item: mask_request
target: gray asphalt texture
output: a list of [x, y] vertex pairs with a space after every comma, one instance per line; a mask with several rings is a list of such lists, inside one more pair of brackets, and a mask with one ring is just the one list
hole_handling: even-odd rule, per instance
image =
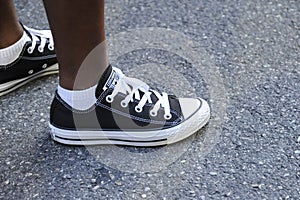
[[[135, 165], [137, 170], [131, 172], [114, 167], [95, 155], [89, 148], [64, 146], [51, 141], [48, 128], [49, 108], [58, 80], [57, 76], [46, 77], [33, 82], [18, 90], [0, 99], [0, 146], [0, 199], [300, 199], [300, 83], [300, 58], [299, 54], [300, 38], [300, 2], [296, 0], [270, 0], [266, 1], [252, 0], [226, 0], [222, 1], [212, 0], [171, 0], [165, 1], [143, 0], [123, 1], [112, 0], [106, 2], [106, 22], [108, 38], [131, 29], [150, 27], [157, 27], [174, 30], [184, 34], [199, 44], [211, 57], [222, 78], [226, 92], [226, 115], [220, 129], [220, 137], [216, 138], [208, 152], [203, 154], [203, 146], [209, 126], [197, 133], [182, 154], [166, 167], [153, 172], [138, 171], [139, 165]], [[177, 55], [157, 49], [144, 49], [134, 51], [119, 58], [114, 64], [129, 71], [133, 76], [140, 77], [139, 70], [130, 70], [130, 66], [136, 66], [154, 62], [164, 66], [190, 69], [190, 63]], [[39, 28], [49, 28], [41, 1], [15, 0], [22, 22], [28, 26]], [[131, 158], [126, 156], [130, 153], [146, 157], [153, 152], [159, 152], [165, 148], [98, 147], [103, 152], [107, 149], [121, 149], [122, 155], [106, 158], [114, 163]], [[188, 82], [199, 82], [194, 91], [196, 95], [201, 96], [213, 103], [212, 95], [204, 78], [199, 74], [194, 75], [193, 70], [182, 70], [182, 74]], [[165, 79], [161, 77], [161, 83], [152, 81], [156, 88], [169, 90], [163, 83]], [[181, 148], [187, 142], [185, 141], [172, 147]], [[182, 87], [180, 80], [174, 82], [175, 87]], [[213, 111], [212, 118], [217, 118], [218, 114]], [[174, 49], [179, 46], [174, 42]], [[163, 161], [157, 160], [158, 165]]]

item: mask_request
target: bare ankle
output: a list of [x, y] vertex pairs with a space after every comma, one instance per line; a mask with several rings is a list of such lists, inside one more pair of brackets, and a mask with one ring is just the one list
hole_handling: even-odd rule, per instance
[[2, 49], [10, 46], [17, 42], [22, 36], [23, 34], [23, 29], [21, 25], [14, 27], [10, 27], [4, 30], [5, 31], [0, 30], [0, 49]]

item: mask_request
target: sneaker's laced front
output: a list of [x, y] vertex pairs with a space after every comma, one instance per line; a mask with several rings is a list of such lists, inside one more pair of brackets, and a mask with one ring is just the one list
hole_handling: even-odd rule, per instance
[[47, 47], [49, 50], [53, 51], [54, 49], [54, 41], [50, 30], [37, 30], [24, 26], [27, 31], [28, 29], [28, 31], [32, 38], [32, 45], [28, 48], [28, 52], [29, 54], [33, 53], [33, 52], [37, 45], [38, 41], [40, 41], [40, 43], [38, 47], [38, 51], [42, 53], [43, 52], [48, 41], [49, 43]]
[[[120, 92], [124, 93], [127, 95], [124, 100], [121, 101], [121, 106], [123, 107], [127, 107], [129, 103], [129, 102], [133, 102], [135, 99], [139, 101], [138, 105], [135, 107], [135, 111], [139, 113], [141, 113], [146, 103], [150, 103], [151, 104], [153, 103], [151, 97], [152, 93], [156, 96], [158, 100], [150, 111], [150, 115], [154, 117], [157, 116], [158, 110], [159, 110], [161, 106], [164, 110], [165, 114], [164, 113], [164, 118], [167, 120], [171, 119], [172, 117], [170, 110], [170, 105], [167, 93], [163, 93], [161, 94], [158, 92], [154, 90], [150, 89], [150, 87], [145, 83], [138, 79], [127, 77], [123, 74], [121, 70], [117, 68], [114, 68], [114, 71], [119, 75], [119, 79], [116, 84], [114, 89], [111, 95], [106, 96], [106, 101], [110, 103], [113, 102], [115, 96]], [[142, 91], [143, 95], [141, 98], [141, 93]]]

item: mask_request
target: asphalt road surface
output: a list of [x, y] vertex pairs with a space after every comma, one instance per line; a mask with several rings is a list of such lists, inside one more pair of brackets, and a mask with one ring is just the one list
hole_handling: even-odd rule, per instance
[[[300, 2], [296, 0], [186, 0], [182, 1], [174, 0], [135, 0], [129, 1], [111, 0], [106, 2], [106, 25], [111, 63], [123, 69], [126, 73], [144, 80], [156, 88], [184, 96], [200, 96], [208, 100], [212, 108], [212, 118], [210, 124], [189, 139], [171, 146], [156, 148], [134, 148], [114, 146], [84, 147], [71, 147], [58, 144], [50, 139], [48, 126], [49, 108], [58, 80], [57, 76], [42, 78], [0, 99], [0, 199], [181, 199], [300, 199], [300, 56], [299, 52], [300, 38]], [[36, 28], [49, 28], [41, 1], [35, 0], [15, 0], [21, 21], [28, 26]]]

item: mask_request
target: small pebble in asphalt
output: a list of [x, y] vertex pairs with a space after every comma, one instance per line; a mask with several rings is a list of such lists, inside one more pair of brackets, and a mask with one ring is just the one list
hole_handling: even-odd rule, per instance
[[62, 177], [65, 179], [71, 179], [71, 176], [68, 174], [66, 174]]
[[114, 180], [115, 178], [116, 177], [112, 174], [109, 174], [111, 180]]
[[118, 186], [121, 186], [122, 184], [122, 182], [118, 181], [117, 181], [114, 183]]
[[210, 175], [215, 176], [217, 175], [217, 172], [209, 172]]
[[260, 184], [253, 184], [251, 185], [253, 188], [262, 189], [262, 186], [264, 185]]
[[96, 190], [100, 188], [100, 186], [98, 185], [94, 187], [93, 190]]

